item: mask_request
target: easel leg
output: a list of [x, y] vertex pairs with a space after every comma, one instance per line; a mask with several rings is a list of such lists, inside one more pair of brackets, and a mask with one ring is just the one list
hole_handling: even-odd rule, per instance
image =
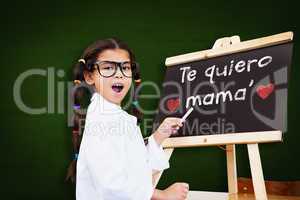
[[[154, 175], [155, 182], [154, 183], [155, 188], [156, 187], [163, 172], [163, 171], [160, 172]], [[174, 148], [168, 148], [164, 149], [165, 152], [169, 160], [170, 160], [170, 158], [174, 150]]]
[[235, 144], [229, 144], [231, 145], [226, 145], [227, 166], [228, 186], [228, 191], [230, 194], [234, 194], [238, 193], [237, 177], [236, 160]]
[[267, 200], [267, 196], [266, 191], [264, 180], [263, 173], [260, 156], [258, 144], [257, 143], [255, 144], [247, 144], [249, 158], [251, 171], [253, 183], [254, 191], [256, 200]]

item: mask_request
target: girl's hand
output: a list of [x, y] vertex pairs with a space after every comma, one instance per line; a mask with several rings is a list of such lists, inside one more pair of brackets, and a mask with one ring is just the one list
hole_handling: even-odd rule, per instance
[[164, 190], [162, 192], [161, 199], [166, 200], [185, 200], [187, 197], [189, 190], [189, 185], [186, 183], [175, 183], [173, 184]]
[[183, 124], [181, 120], [181, 118], [169, 117], [167, 118], [164, 119], [164, 120], [158, 128], [153, 135], [156, 141], [159, 145], [167, 138], [171, 136], [170, 135], [175, 133], [177, 132], [179, 128], [183, 126]]

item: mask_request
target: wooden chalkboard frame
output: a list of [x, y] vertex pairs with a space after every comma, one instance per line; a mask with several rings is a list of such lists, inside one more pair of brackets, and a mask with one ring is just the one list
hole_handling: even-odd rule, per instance
[[[282, 130], [277, 130], [273, 131], [254, 132], [240, 133], [234, 133], [218, 135], [191, 136], [167, 138], [162, 145], [169, 159], [173, 152], [174, 148], [207, 146], [222, 145], [226, 145], [228, 188], [229, 197], [238, 193], [237, 180], [236, 158], [235, 149], [235, 144], [247, 144], [250, 166], [254, 189], [255, 197], [257, 199], [268, 199], [266, 192], [258, 145], [260, 143], [278, 142], [282, 141]], [[165, 65], [169, 67], [180, 64], [212, 58], [225, 55], [247, 51], [290, 42], [293, 40], [293, 32], [286, 32], [266, 37], [240, 42], [239, 37], [235, 36], [225, 39], [230, 40], [230, 45], [186, 54], [166, 58]], [[157, 184], [163, 172], [162, 172], [155, 175], [155, 184]]]
[[284, 32], [286, 33], [282, 33], [270, 36], [255, 39], [236, 43], [231, 45], [227, 47], [223, 47], [205, 50], [180, 55], [167, 58], [166, 57], [165, 65], [168, 67], [184, 63], [192, 62], [211, 58], [230, 54], [242, 52], [261, 48], [289, 42], [293, 40], [293, 32]]
[[163, 147], [166, 148], [174, 148], [187, 147], [208, 146], [212, 146], [228, 144], [242, 144], [261, 143], [278, 142], [282, 141], [282, 132], [278, 130], [274, 131], [251, 132], [223, 134], [215, 135], [192, 136], [181, 137], [167, 138], [163, 143]]

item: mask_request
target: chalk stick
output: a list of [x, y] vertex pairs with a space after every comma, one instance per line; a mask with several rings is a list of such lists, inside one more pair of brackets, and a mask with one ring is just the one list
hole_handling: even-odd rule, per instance
[[194, 109], [192, 106], [184, 115], [181, 119], [181, 122], [184, 122], [186, 119], [191, 113]]

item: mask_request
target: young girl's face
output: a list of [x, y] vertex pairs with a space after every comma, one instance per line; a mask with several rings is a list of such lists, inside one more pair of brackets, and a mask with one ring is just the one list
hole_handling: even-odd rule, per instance
[[[116, 72], [113, 76], [109, 77], [104, 77], [99, 74], [98, 70], [95, 70], [87, 75], [85, 73], [85, 78], [87, 83], [95, 86], [96, 92], [100, 93], [105, 99], [115, 104], [120, 105], [122, 100], [123, 100], [127, 93], [130, 88], [132, 82], [132, 78], [130, 78], [126, 77], [121, 71], [118, 67]], [[130, 58], [129, 54], [126, 50], [120, 49], [107, 49], [100, 53], [97, 60], [100, 61], [126, 62], [130, 62]]]

